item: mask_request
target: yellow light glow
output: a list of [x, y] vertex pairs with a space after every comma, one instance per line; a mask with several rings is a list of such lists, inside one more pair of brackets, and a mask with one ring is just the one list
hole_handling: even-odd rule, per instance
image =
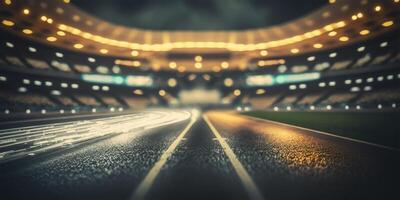
[[169, 68], [174, 69], [177, 67], [177, 63], [175, 62], [170, 62], [169, 64]]
[[241, 94], [241, 90], [237, 89], [235, 89], [233, 93], [235, 96], [240, 96]]
[[171, 87], [175, 87], [177, 84], [177, 80], [173, 78], [169, 78], [171, 79], [168, 79], [168, 86]]
[[362, 35], [367, 35], [371, 32], [369, 30], [365, 29], [359, 32], [361, 36]]
[[256, 92], [257, 95], [265, 94], [266, 90], [265, 92], [265, 89], [257, 89]]
[[85, 46], [79, 43], [76, 44], [75, 43], [73, 47], [77, 49], [81, 49]]
[[201, 62], [202, 60], [202, 56], [196, 56], [195, 59], [196, 62]]
[[331, 31], [335, 28], [331, 25], [328, 25], [324, 27], [324, 30], [329, 31]]
[[337, 32], [336, 31], [332, 31], [327, 34], [331, 37], [333, 37], [337, 35]]
[[92, 34], [86, 33], [85, 33], [81, 36], [87, 39], [91, 38], [92, 36]]
[[[327, 24], [323, 26], [314, 30], [287, 38], [276, 40], [264, 42], [247, 44], [247, 43], [219, 42], [208, 42], [182, 41], [153, 44], [138, 43], [112, 39], [82, 31], [76, 28], [68, 26], [64, 24], [60, 24], [58, 28], [63, 31], [74, 34], [83, 38], [91, 40], [98, 43], [111, 45], [116, 47], [147, 51], [169, 51], [176, 48], [180, 49], [183, 48], [215, 48], [226, 49], [230, 51], [247, 51], [264, 50], [270, 48], [274, 48], [278, 47], [292, 44], [302, 42], [307, 39], [313, 38], [321, 35], [331, 30], [335, 30], [346, 26], [346, 21], [340, 21], [331, 24]], [[83, 37], [89, 35], [92, 37]]]
[[337, 23], [336, 24], [337, 28], [341, 28], [346, 26], [346, 25], [345, 21], [341, 21]]
[[33, 33], [33, 31], [29, 29], [23, 29], [22, 32], [26, 34], [28, 34], [28, 35]]
[[139, 95], [143, 95], [143, 91], [139, 89], [137, 89], [133, 91], [134, 94]]
[[65, 32], [61, 31], [57, 31], [57, 35], [61, 36], [65, 36], [67, 34]]
[[163, 97], [164, 96], [166, 95], [166, 91], [164, 90], [159, 90], [159, 95]]
[[226, 69], [230, 68], [229, 67], [229, 63], [225, 61], [221, 63], [221, 68]]
[[225, 78], [227, 79], [224, 79], [224, 84], [226, 87], [230, 87], [233, 86], [234, 82], [233, 79], [229, 78]]
[[202, 68], [202, 63], [195, 63], [195, 68], [200, 69]]
[[332, 4], [336, 2], [336, 0], [329, 0], [329, 4], [330, 3]]
[[296, 48], [289, 50], [292, 52], [290, 53], [296, 54], [300, 52], [300, 50]]
[[4, 3], [7, 5], [11, 5], [12, 3], [12, 1], [10, 0], [4, 0]]
[[57, 38], [52, 36], [48, 36], [50, 37], [47, 37], [47, 39], [49, 42], [53, 42], [57, 41]]
[[383, 28], [384, 27], [388, 27], [393, 25], [394, 23], [394, 21], [390, 20], [388, 21], [386, 21], [382, 23]]
[[283, 59], [272, 59], [270, 60], [262, 60], [258, 61], [258, 66], [262, 67], [265, 66], [269, 66], [281, 64], [285, 64], [285, 60]]
[[47, 23], [52, 24], [53, 23], [53, 19], [49, 18], [47, 19]]
[[136, 67], [140, 67], [141, 66], [141, 62], [139, 61], [133, 61], [133, 66]]
[[30, 10], [28, 9], [23, 9], [23, 14], [28, 15], [30, 14]]
[[319, 43], [317, 43], [312, 46], [317, 49], [324, 47], [323, 46], [323, 45]]
[[70, 3], [70, 0], [63, 0], [65, 4], [66, 2], [67, 4]]
[[43, 21], [47, 21], [48, 17], [47, 19], [47, 16], [43, 16], [45, 15], [41, 16], [40, 20], [41, 19]]
[[64, 24], [60, 24], [58, 27], [60, 30], [65, 31], [67, 30], [67, 26]]
[[261, 52], [260, 50], [260, 55], [263, 56], [267, 56], [268, 55], [268, 51], [264, 50], [262, 50]]
[[339, 38], [340, 41], [345, 42], [349, 40], [349, 37], [345, 36], [343, 36]]
[[376, 12], [380, 12], [382, 9], [382, 7], [378, 5], [377, 6], [376, 5], [374, 9]]
[[364, 17], [363, 16], [363, 13], [359, 12], [358, 14], [357, 12], [357, 17], [360, 18]]
[[135, 50], [133, 51], [131, 51], [131, 56], [134, 56], [135, 57], [139, 55], [139, 52]]
[[133, 67], [140, 67], [141, 64], [140, 61], [123, 60], [118, 59], [113, 62], [117, 65], [121, 65]]
[[106, 49], [101, 49], [98, 51], [102, 54], [107, 54], [108, 52], [108, 50]]
[[12, 21], [8, 20], [2, 20], [2, 24], [6, 26], [13, 26], [16, 24]]

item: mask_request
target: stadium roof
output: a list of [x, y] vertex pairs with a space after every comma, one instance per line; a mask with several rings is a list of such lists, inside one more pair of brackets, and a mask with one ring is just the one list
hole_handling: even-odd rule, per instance
[[[391, 5], [393, 1], [387, 1], [383, 3], [379, 1], [339, 0], [330, 0], [330, 4], [314, 11], [305, 16], [283, 24], [262, 28], [232, 31], [161, 31], [133, 28], [114, 24], [94, 16], [71, 4], [69, 0], [43, 0], [41, 4], [31, 0], [14, 1], [2, 13], [3, 28], [37, 41], [63, 48], [86, 53], [118, 57], [117, 64], [136, 65], [141, 61], [145, 61], [155, 70], [163, 69], [168, 70], [180, 70], [183, 66], [185, 71], [216, 71], [234, 69], [246, 70], [249, 61], [255, 58], [270, 59], [275, 59], [296, 54], [316, 52], [343, 46], [379, 35], [397, 26], [396, 18], [399, 14], [399, 7]], [[19, 15], [9, 15], [9, 13], [22, 13]]]
[[253, 28], [265, 27], [279, 24], [301, 17], [318, 8], [328, 3], [328, 0], [308, 0], [307, 2], [296, 0], [286, 0], [282, 1], [270, 0], [170, 0], [115, 0], [111, 1], [107, 0], [96, 0], [96, 4], [89, 0], [78, 0], [70, 2], [72, 3], [85, 11], [105, 20], [115, 23], [131, 27], [155, 30], [243, 30]]

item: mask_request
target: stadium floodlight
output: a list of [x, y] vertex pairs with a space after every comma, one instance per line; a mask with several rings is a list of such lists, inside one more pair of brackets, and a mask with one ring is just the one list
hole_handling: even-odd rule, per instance
[[[118, 84], [119, 82], [120, 77], [116, 76], [105, 75], [87, 74], [83, 74], [82, 77], [83, 80], [87, 82], [99, 83], [110, 84]], [[122, 80], [122, 77], [121, 78]]]
[[130, 76], [109, 75], [89, 74], [83, 74], [81, 77], [83, 81], [94, 83], [109, 84], [118, 85], [122, 85], [138, 87], [151, 87], [153, 84], [153, 78], [149, 76], [140, 75]]
[[320, 78], [320, 73], [316, 72], [314, 72], [312, 73], [294, 74], [287, 74], [279, 75], [275, 77], [275, 83], [279, 84], [292, 83], [308, 81], [316, 80]]
[[297, 86], [295, 85], [290, 85], [289, 88], [291, 90], [296, 90], [297, 88]]
[[274, 81], [274, 79], [272, 75], [251, 75], [253, 76], [248, 76], [246, 80], [246, 84], [249, 86], [268, 86], [273, 85]]
[[127, 76], [126, 79], [126, 85], [130, 86], [143, 87], [149, 87], [153, 85], [153, 79], [149, 76], [142, 76], [136, 75], [134, 76]]
[[270, 75], [252, 75], [248, 76], [246, 80], [246, 84], [249, 86], [269, 86], [282, 84], [293, 83], [309, 81], [320, 79], [321, 75], [319, 72], [310, 72], [312, 73], [291, 74], [283, 74], [274, 76]]

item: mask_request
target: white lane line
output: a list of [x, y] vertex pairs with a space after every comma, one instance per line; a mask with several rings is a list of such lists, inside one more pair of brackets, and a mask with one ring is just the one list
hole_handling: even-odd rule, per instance
[[251, 199], [256, 200], [260, 200], [264, 199], [261, 193], [256, 185], [244, 167], [237, 158], [236, 156], [225, 140], [220, 134], [210, 121], [206, 115], [203, 115], [203, 118], [206, 122], [225, 152], [233, 166], [241, 181]]
[[259, 118], [245, 115], [240, 115], [246, 118], [252, 119], [258, 121], [262, 121], [271, 123], [285, 126], [299, 129], [316, 133], [341, 139], [364, 144], [369, 145], [380, 148], [396, 151], [400, 151], [400, 149], [383, 145], [378, 144], [365, 141], [347, 137], [338, 135], [331, 133], [321, 131], [307, 128], [302, 127], [285, 123], [274, 121], [266, 119]]
[[162, 155], [161, 156], [160, 158], [154, 165], [139, 185], [130, 199], [135, 200], [140, 200], [145, 199], [145, 197], [147, 193], [153, 184], [156, 178], [167, 161], [179, 144], [183, 139], [187, 133], [197, 120], [198, 116], [198, 115], [197, 111], [192, 111], [192, 115], [191, 119], [189, 123], [185, 128]]
[[[94, 117], [93, 119], [99, 119], [96, 117], [112, 117], [117, 116], [130, 115], [138, 113], [141, 114], [138, 112], [128, 111], [130, 112], [118, 113], [112, 113], [114, 114], [107, 113], [95, 114], [97, 115], [91, 114], [85, 114], [73, 115], [63, 116], [59, 116], [44, 118], [31, 119], [27, 119], [12, 121], [1, 122], [0, 125], [3, 125], [20, 123], [39, 122], [52, 120], [56, 120], [75, 119], [80, 120], [80, 119], [88, 117]], [[32, 127], [43, 126], [43, 124], [39, 124], [41, 125], [36, 125], [26, 126], [28, 127]], [[87, 119], [87, 120], [91, 120], [92, 119]]]

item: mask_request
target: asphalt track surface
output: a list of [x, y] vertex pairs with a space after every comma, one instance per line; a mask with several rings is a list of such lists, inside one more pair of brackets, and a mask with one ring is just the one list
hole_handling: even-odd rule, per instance
[[120, 199], [124, 200], [133, 199], [399, 199], [400, 159], [399, 151], [347, 139], [335, 137], [322, 133], [268, 121], [251, 118], [228, 112], [216, 112], [200, 113], [196, 111], [170, 110], [148, 111], [125, 115], [90, 119], [68, 120], [61, 122], [28, 126], [26, 122], [18, 128], [0, 130], [0, 199]]

